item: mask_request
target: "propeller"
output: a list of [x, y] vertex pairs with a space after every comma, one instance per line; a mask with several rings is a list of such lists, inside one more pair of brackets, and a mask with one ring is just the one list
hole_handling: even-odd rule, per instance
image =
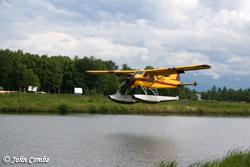
[[126, 91], [127, 89], [128, 91], [128, 87], [129, 88], [134, 84], [135, 80], [134, 75], [135, 77], [135, 73], [131, 75], [128, 75], [122, 78], [124, 79], [120, 85], [119, 91], [121, 95], [124, 95]]
[[127, 77], [127, 79], [126, 79], [129, 87], [130, 87], [134, 84], [135, 80], [135, 77], [136, 73], [131, 74], [133, 75]]

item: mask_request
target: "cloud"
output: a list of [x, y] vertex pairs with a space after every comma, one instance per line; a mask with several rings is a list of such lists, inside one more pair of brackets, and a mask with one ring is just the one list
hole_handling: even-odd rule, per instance
[[35, 53], [54, 55], [62, 55], [77, 56], [93, 55], [99, 58], [107, 59], [111, 59], [120, 65], [126, 63], [135, 68], [142, 68], [148, 65], [159, 67], [205, 63], [213, 65], [212, 71], [197, 72], [197, 76], [207, 76], [217, 80], [224, 77], [232, 77], [236, 75], [240, 78], [250, 77], [249, 69], [250, 65], [250, 49], [249, 45], [250, 41], [250, 2], [242, 0], [237, 1], [229, 0], [222, 0], [218, 1], [212, 0], [162, 0], [156, 1], [150, 0], [136, 1], [108, 0], [93, 1], [89, 0], [83, 1], [76, 0], [68, 1], [46, 0], [48, 1], [40, 0], [35, 1], [29, 0], [23, 2], [16, 0], [0, 0], [0, 25], [2, 30], [0, 33], [0, 48], [20, 49]]

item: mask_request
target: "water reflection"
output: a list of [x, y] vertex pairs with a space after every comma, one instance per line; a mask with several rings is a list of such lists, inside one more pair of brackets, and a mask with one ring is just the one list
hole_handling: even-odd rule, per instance
[[[110, 140], [113, 144], [112, 148], [118, 148], [117, 153], [117, 164], [119, 164], [122, 166], [152, 166], [162, 160], [171, 160], [176, 159], [177, 155], [176, 154], [175, 144], [173, 140], [171, 138], [161, 137], [152, 136], [129, 133], [117, 133], [109, 136], [108, 135], [108, 140]], [[126, 163], [129, 162], [129, 164]]]

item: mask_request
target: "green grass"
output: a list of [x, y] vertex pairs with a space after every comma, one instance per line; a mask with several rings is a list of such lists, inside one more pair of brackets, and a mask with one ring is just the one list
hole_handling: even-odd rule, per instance
[[14, 94], [0, 94], [0, 113], [30, 114], [53, 114], [84, 113], [114, 114], [137, 114], [162, 115], [166, 114], [187, 115], [236, 115], [241, 116], [250, 115], [250, 104], [248, 103], [229, 102], [211, 101], [181, 101], [167, 102], [156, 104], [152, 104], [138, 103], [130, 105], [122, 104], [115, 103], [111, 101], [106, 97], [100, 96], [77, 96], [70, 94], [37, 94], [18, 93]]
[[[216, 160], [212, 161], [204, 162], [199, 162], [188, 165], [186, 166], [191, 167], [250, 167], [250, 152], [249, 150], [247, 151], [233, 151], [229, 153], [228, 154], [228, 155], [221, 159]], [[157, 167], [176, 167], [177, 165], [177, 163], [173, 162], [163, 161], [158, 164], [157, 163]]]

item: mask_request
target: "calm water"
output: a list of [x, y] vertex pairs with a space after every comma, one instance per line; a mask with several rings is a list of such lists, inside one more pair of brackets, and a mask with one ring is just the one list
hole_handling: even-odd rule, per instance
[[[0, 115], [0, 153], [1, 159], [6, 155], [12, 156], [37, 157], [41, 157], [45, 155], [50, 158], [49, 164], [35, 164], [29, 165], [25, 164], [7, 165], [5, 166], [59, 166], [63, 167], [76, 166], [103, 167], [150, 167], [162, 160], [176, 160], [180, 166], [185, 166], [185, 164], [196, 161], [214, 159], [222, 156], [230, 150], [238, 148], [250, 148], [250, 118], [233, 118], [211, 117], [195, 117], [173, 116], [132, 116], [110, 115], [87, 115], [65, 116], [29, 116], [7, 115]], [[3, 162], [0, 162], [0, 166], [4, 166]]]

